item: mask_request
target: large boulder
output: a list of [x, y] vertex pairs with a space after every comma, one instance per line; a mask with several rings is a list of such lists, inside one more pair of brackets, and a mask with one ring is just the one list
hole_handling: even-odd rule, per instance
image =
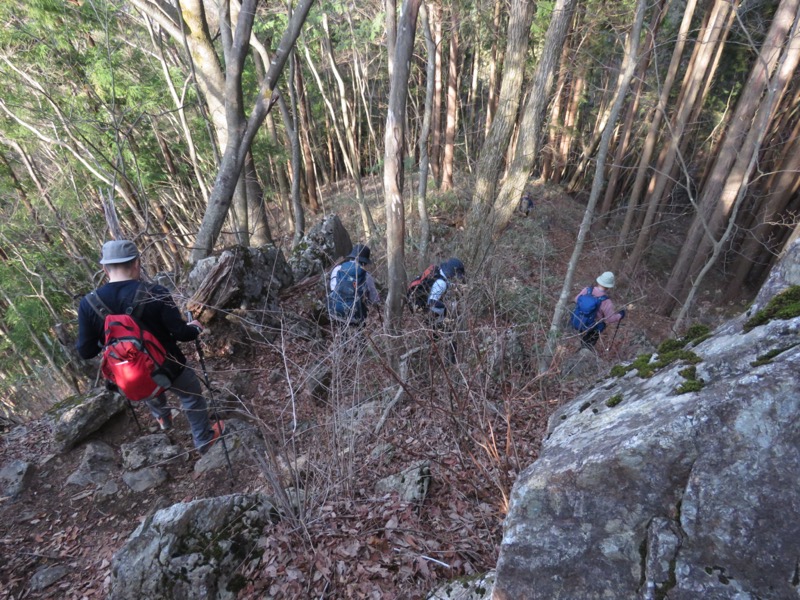
[[231, 600], [236, 598], [236, 572], [254, 549], [264, 527], [270, 524], [276, 514], [272, 504], [267, 497], [261, 494], [246, 495], [233, 495], [177, 504], [157, 512], [138, 527], [121, 550], [113, 557], [110, 600], [138, 600], [142, 598], [153, 600], [186, 600], [200, 598], [211, 600]]
[[[499, 600], [532, 598], [565, 599], [715, 599], [798, 598], [800, 523], [794, 516], [800, 511], [800, 377], [800, 300], [793, 316], [752, 320], [759, 310], [768, 309], [778, 300], [765, 295], [748, 315], [720, 328], [708, 339], [672, 346], [674, 362], [668, 364], [668, 346], [661, 346], [662, 356], [642, 357], [622, 376], [607, 378], [553, 414], [538, 460], [521, 473], [512, 491], [498, 563], [494, 597]], [[800, 288], [787, 288], [795, 297]], [[795, 271], [784, 264], [783, 273]]]
[[352, 241], [347, 231], [336, 213], [324, 218], [322, 222], [311, 228], [294, 250], [289, 260], [290, 265], [296, 281], [300, 281], [305, 278], [322, 272], [339, 258], [348, 255], [352, 248]]
[[102, 388], [96, 388], [85, 394], [69, 397], [54, 407], [53, 411], [56, 417], [53, 429], [53, 438], [56, 449], [61, 452], [65, 452], [107, 423], [113, 416], [125, 410], [126, 400], [119, 394], [108, 391]]
[[218, 311], [226, 312], [239, 310], [248, 311], [274, 310], [278, 302], [278, 292], [293, 283], [292, 272], [281, 251], [272, 245], [259, 248], [236, 246], [199, 261], [187, 277], [186, 288], [191, 297], [187, 305], [187, 309], [193, 311], [195, 317], [205, 321], [211, 320]]

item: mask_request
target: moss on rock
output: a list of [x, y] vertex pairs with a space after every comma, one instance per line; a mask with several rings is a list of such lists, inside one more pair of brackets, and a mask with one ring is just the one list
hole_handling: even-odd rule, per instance
[[775, 296], [770, 301], [765, 307], [750, 318], [742, 327], [746, 333], [754, 328], [765, 324], [773, 320], [785, 320], [800, 316], [800, 285], [793, 285]]

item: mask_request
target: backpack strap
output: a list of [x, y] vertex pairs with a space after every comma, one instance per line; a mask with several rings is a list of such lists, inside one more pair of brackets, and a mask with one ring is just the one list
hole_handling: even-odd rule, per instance
[[126, 309], [125, 313], [131, 316], [138, 321], [141, 317], [141, 313], [143, 312], [144, 305], [144, 301], [150, 292], [150, 288], [145, 282], [140, 282], [133, 299], [131, 306]]
[[[150, 288], [146, 283], [141, 282], [136, 291], [132, 304], [124, 312], [129, 315], [138, 320], [141, 316], [145, 300], [149, 294]], [[114, 313], [101, 299], [95, 290], [86, 295], [85, 297], [89, 305], [103, 321], [109, 315]]]
[[104, 321], [106, 317], [112, 313], [108, 307], [100, 298], [94, 290], [85, 296], [85, 297], [89, 305], [95, 312], [99, 316], [102, 321]]

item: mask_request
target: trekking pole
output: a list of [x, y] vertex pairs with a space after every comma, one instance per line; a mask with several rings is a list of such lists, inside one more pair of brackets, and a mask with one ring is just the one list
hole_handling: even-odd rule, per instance
[[[199, 337], [195, 339], [195, 345], [205, 384], [209, 392], [210, 404], [214, 413], [214, 418], [219, 422], [220, 421], [216, 404], [205, 363], [204, 355]], [[222, 431], [220, 436], [226, 460], [231, 477], [231, 484], [233, 484], [234, 475], [231, 462], [228, 451], [224, 433]], [[190, 321], [194, 320], [191, 312], [187, 310], [187, 315]]]
[[[132, 415], [137, 425], [140, 434], [143, 430], [137, 416], [133, 405], [131, 401], [126, 397], [125, 397], [129, 408]], [[119, 393], [121, 392], [116, 392]]]
[[609, 351], [611, 347], [612, 347], [618, 332], [621, 323], [624, 318], [624, 317], [617, 321], [617, 325], [616, 327], [610, 343], [606, 349], [606, 351]]

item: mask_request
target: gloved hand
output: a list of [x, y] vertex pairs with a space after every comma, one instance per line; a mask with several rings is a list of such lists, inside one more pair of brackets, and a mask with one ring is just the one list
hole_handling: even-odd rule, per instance
[[621, 319], [624, 319], [626, 315], [626, 311], [627, 310], [623, 309], [619, 311], [619, 313], [621, 317]]
[[201, 334], [204, 329], [204, 328], [200, 322], [196, 320], [193, 320], [189, 322], [188, 321], [187, 325], [195, 327], [198, 331]]

